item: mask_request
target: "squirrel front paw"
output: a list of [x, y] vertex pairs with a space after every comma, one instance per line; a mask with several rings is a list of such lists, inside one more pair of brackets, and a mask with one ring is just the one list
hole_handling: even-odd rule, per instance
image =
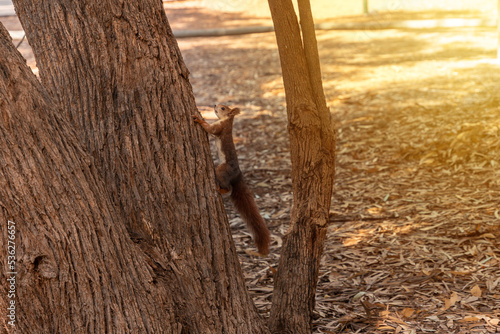
[[198, 123], [202, 123], [203, 122], [203, 118], [202, 120], [198, 115], [192, 115], [193, 120]]

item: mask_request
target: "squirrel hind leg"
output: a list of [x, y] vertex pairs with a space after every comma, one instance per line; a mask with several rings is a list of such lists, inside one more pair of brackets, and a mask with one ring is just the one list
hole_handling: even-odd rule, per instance
[[218, 192], [225, 197], [230, 196], [232, 192], [232, 187], [230, 186], [227, 188], [221, 187], [218, 183], [217, 188]]
[[224, 163], [225, 164], [222, 164], [217, 167], [215, 172], [217, 188], [218, 192], [223, 195], [230, 195], [232, 192], [231, 177], [232, 177], [231, 173], [232, 171], [228, 165]]

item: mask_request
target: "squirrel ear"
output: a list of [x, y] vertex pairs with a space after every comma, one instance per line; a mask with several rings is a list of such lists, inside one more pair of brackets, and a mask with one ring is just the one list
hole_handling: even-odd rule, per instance
[[240, 113], [240, 109], [239, 108], [235, 108], [231, 110], [231, 114], [234, 115], [236, 115]]

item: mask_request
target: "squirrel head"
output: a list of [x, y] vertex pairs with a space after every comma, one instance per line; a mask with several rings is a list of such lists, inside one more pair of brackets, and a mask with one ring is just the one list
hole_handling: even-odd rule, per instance
[[219, 105], [221, 104], [214, 106], [214, 109], [215, 113], [219, 119], [221, 119], [229, 117], [233, 117], [241, 112], [239, 108], [235, 108], [231, 109], [230, 107], [223, 105]]

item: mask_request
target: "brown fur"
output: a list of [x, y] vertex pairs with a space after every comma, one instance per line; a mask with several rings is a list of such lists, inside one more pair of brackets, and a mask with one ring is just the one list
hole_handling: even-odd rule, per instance
[[253, 195], [244, 182], [241, 172], [238, 177], [232, 182], [231, 200], [236, 209], [240, 214], [251, 230], [254, 237], [254, 240], [260, 254], [265, 255], [269, 254], [270, 235], [269, 231], [264, 220], [261, 216], [255, 201]]
[[219, 120], [211, 124], [193, 114], [194, 121], [202, 125], [205, 130], [216, 137], [219, 156], [221, 163], [216, 169], [216, 178], [218, 189], [221, 194], [231, 193], [231, 201], [253, 234], [255, 243], [259, 251], [263, 255], [269, 254], [270, 234], [264, 220], [261, 216], [254, 199], [253, 195], [244, 182], [242, 174], [240, 170], [236, 151], [233, 140], [232, 131], [234, 117], [241, 111], [237, 108], [232, 109], [223, 105], [216, 105], [215, 110]]

